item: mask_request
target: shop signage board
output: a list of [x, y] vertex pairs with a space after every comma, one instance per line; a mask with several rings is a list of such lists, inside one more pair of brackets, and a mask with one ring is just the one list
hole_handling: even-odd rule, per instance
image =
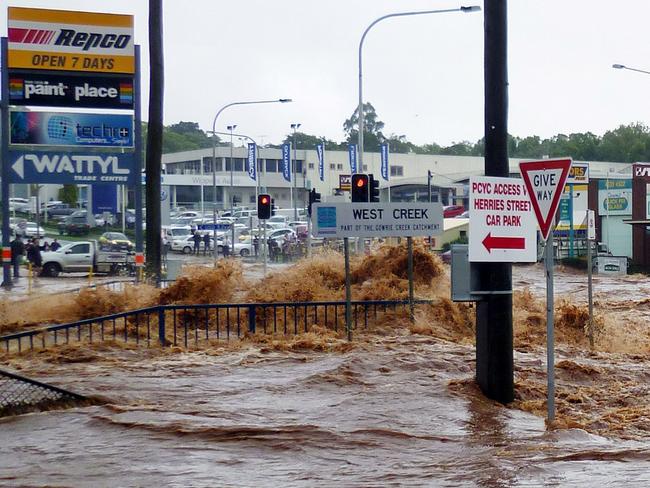
[[8, 7], [8, 69], [35, 69], [53, 71], [76, 71], [131, 74], [135, 73], [133, 22], [133, 16], [128, 15], [14, 7]]
[[470, 223], [469, 242], [468, 246], [470, 262], [536, 262], [537, 258], [536, 226], [535, 219], [524, 182], [520, 179], [496, 177], [470, 177], [469, 207]]
[[313, 205], [312, 220], [313, 235], [317, 237], [333, 238], [356, 237], [401, 237], [432, 236], [441, 235], [443, 231], [443, 211], [441, 203], [424, 203], [410, 202], [408, 203], [317, 203]]
[[27, 72], [13, 71], [9, 75], [9, 105], [20, 106], [75, 107], [82, 108], [111, 109], [133, 109], [133, 85], [132, 78], [127, 76], [70, 74], [49, 73], [40, 71]]
[[54, 112], [10, 111], [10, 145], [46, 146], [83, 146], [132, 148], [134, 143], [133, 131], [134, 127], [132, 114], [93, 114], [73, 112]]
[[9, 164], [10, 168], [9, 177], [11, 183], [75, 184], [135, 184], [134, 156], [133, 152], [125, 153], [105, 153], [73, 151], [75, 152], [9, 151]]

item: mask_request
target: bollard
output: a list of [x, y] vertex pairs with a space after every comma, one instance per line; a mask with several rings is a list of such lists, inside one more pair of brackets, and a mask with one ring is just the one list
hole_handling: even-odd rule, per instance
[[159, 341], [162, 347], [166, 346], [165, 327], [165, 310], [163, 306], [158, 309], [158, 329]]
[[253, 305], [248, 307], [248, 329], [251, 334], [254, 334], [256, 331], [256, 307]]
[[93, 265], [89, 266], [89, 270], [88, 279], [89, 285], [91, 285], [93, 277]]

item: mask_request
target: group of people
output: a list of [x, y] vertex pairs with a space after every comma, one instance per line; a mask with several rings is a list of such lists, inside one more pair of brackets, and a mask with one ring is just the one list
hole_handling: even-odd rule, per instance
[[[198, 230], [194, 232], [192, 237], [194, 244], [193, 253], [199, 256], [200, 252], [201, 243], [203, 242], [203, 255], [205, 256], [211, 249], [211, 242], [212, 238], [211, 234], [207, 231], [202, 237]], [[224, 237], [222, 246], [223, 252], [224, 257], [228, 257], [230, 253], [230, 246], [228, 238]]]
[[30, 238], [24, 243], [22, 237], [19, 233], [10, 244], [11, 252], [11, 260], [13, 268], [13, 274], [14, 278], [20, 278], [20, 266], [23, 261], [23, 256], [26, 256], [27, 261], [32, 264], [33, 268], [37, 271], [42, 267], [42, 259], [41, 252], [52, 251], [58, 250], [61, 246], [55, 237], [51, 244], [45, 241], [41, 245], [39, 238], [35, 237]]

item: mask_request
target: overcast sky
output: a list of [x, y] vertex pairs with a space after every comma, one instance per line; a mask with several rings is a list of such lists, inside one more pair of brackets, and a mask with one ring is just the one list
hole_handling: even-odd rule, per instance
[[[228, 108], [216, 123], [221, 131], [229, 124], [263, 143], [278, 143], [289, 131], [290, 123], [301, 122], [301, 131], [339, 141], [344, 138], [342, 124], [355, 110], [358, 99], [357, 47], [363, 30], [377, 17], [393, 12], [451, 8], [473, 4], [482, 6], [482, 1], [457, 2], [442, 0], [165, 0], [165, 124], [192, 120], [208, 131], [220, 106], [242, 100], [293, 98], [293, 103]], [[509, 132], [519, 136], [536, 135], [546, 137], [561, 133], [590, 131], [599, 135], [624, 123], [647, 122], [650, 115], [650, 75], [611, 69], [613, 62], [650, 70], [650, 44], [647, 33], [650, 10], [649, 0], [509, 0]], [[434, 142], [445, 145], [462, 140], [477, 141], [483, 134], [483, 12], [467, 14], [451, 13], [389, 19], [376, 25], [367, 36], [364, 49], [364, 100], [373, 103], [381, 120], [385, 122], [384, 134], [404, 135], [417, 145]], [[147, 0], [0, 0], [3, 32], [6, 36], [6, 9], [7, 5], [134, 14], [136, 42], [143, 46], [143, 99], [145, 119], [148, 93]]]

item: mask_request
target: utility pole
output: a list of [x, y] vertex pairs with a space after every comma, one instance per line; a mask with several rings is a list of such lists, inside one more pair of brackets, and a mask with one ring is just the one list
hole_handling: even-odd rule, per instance
[[[146, 200], [147, 204], [146, 221], [146, 266], [149, 275], [159, 282], [161, 278], [161, 217], [160, 212], [162, 144], [163, 130], [164, 71], [163, 50], [163, 31], [162, 0], [149, 0], [149, 33], [150, 55], [150, 83], [149, 108], [146, 160]], [[138, 180], [136, 184], [142, 184]]]
[[[476, 377], [478, 385], [486, 396], [502, 403], [510, 403], [514, 398], [513, 334], [512, 319], [512, 271], [510, 263], [475, 263], [479, 268], [480, 289], [488, 292], [482, 301], [477, 302], [476, 321]], [[509, 173], [507, 146], [507, 113], [508, 109], [507, 76], [507, 0], [484, 0], [484, 47], [485, 123], [485, 176], [508, 177]]]

